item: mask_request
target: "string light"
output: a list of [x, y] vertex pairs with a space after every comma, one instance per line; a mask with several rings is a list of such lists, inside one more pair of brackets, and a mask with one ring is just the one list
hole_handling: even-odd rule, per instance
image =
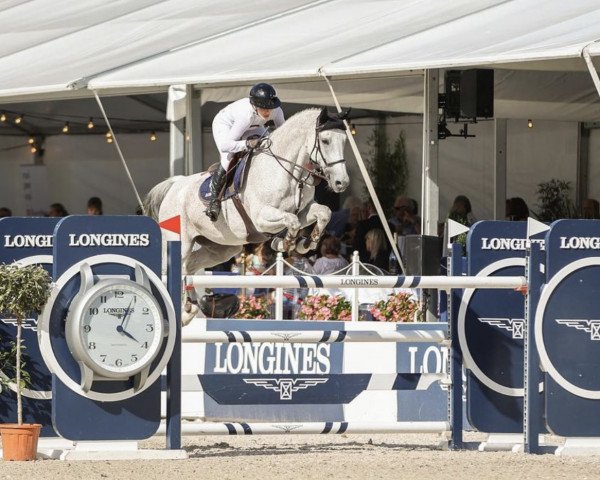
[[527, 124], [528, 128], [533, 128], [534, 124], [533, 126], [533, 122], [532, 119], [529, 119]]
[[110, 131], [109, 131], [107, 132], [106, 133], [106, 137], [107, 139], [112, 137], [112, 135]]
[[7, 118], [5, 113], [3, 111], [0, 115], [0, 120], [1, 122], [5, 122]]
[[30, 145], [34, 144], [35, 140], [33, 137], [29, 137], [28, 142]]
[[35, 154], [37, 151], [37, 147], [34, 145], [32, 145], [30, 150], [32, 154]]
[[352, 135], [356, 135], [357, 131], [355, 125], [356, 124], [351, 124], [351, 133]]
[[112, 144], [113, 142], [113, 141], [112, 137], [108, 137], [110, 138], [107, 138], [107, 143]]
[[88, 130], [89, 129], [93, 129], [94, 127], [93, 119], [91, 116], [87, 125]]
[[24, 115], [19, 115], [15, 118], [14, 123], [18, 125], [19, 124], [22, 122], [23, 116]]
[[69, 122], [67, 121], [63, 127], [62, 130], [62, 132], [66, 134], [67, 133], [68, 133], [70, 129]]
[[155, 131], [152, 131], [150, 135], [150, 141], [154, 141], [153, 142], [157, 140], [157, 137]]

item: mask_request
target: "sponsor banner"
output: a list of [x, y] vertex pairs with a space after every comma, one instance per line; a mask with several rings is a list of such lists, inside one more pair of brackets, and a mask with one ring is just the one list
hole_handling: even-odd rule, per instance
[[547, 234], [546, 284], [541, 292], [535, 318], [535, 337], [542, 367], [545, 372], [544, 383], [546, 398], [546, 420], [548, 427], [553, 433], [563, 436], [600, 436], [600, 329], [600, 305], [597, 300], [600, 275], [600, 222], [592, 220], [562, 220], [554, 223]]
[[[204, 365], [198, 366], [198, 377], [204, 391], [203, 402], [204, 410], [197, 413], [209, 419], [250, 419], [254, 421], [337, 421], [352, 420], [353, 408], [346, 408], [370, 393], [377, 395], [377, 407], [370, 401], [371, 408], [397, 412], [391, 420], [445, 420], [447, 416], [447, 391], [435, 382], [420, 373], [442, 373], [446, 369], [447, 349], [431, 344], [354, 344], [282, 344], [223, 343], [203, 346]], [[370, 326], [403, 329], [446, 329], [445, 323], [383, 325], [378, 323], [318, 322], [255, 320], [206, 320], [206, 329], [219, 331], [326, 330], [365, 329]], [[371, 372], [389, 371], [394, 364], [407, 375], [372, 375]], [[185, 366], [190, 358], [189, 352], [196, 346], [184, 343], [183, 362]], [[362, 359], [357, 370], [357, 359], [344, 358], [355, 350]]]
[[[457, 324], [459, 341], [467, 371], [467, 415], [470, 423], [479, 431], [494, 433], [522, 433], [523, 411], [525, 297], [519, 292], [506, 289], [465, 289], [457, 316]], [[467, 275], [492, 277], [497, 276], [525, 276], [525, 256], [529, 241], [526, 237], [527, 222], [483, 221], [475, 224], [468, 235], [467, 256]], [[540, 242], [544, 241], [535, 237], [533, 241]]]
[[[157, 275], [161, 275], [161, 235], [159, 225], [147, 216], [92, 216], [66, 216], [56, 226], [53, 243], [55, 280], [69, 272], [53, 306], [49, 321], [49, 327], [52, 352], [65, 374], [78, 384], [81, 380], [80, 366], [71, 354], [65, 336], [64, 320], [72, 300], [79, 291], [80, 276], [77, 270], [83, 262], [90, 262], [95, 277], [110, 276], [134, 277], [133, 261], [147, 266]], [[71, 440], [135, 440], [148, 437], [155, 433], [160, 422], [160, 381], [133, 397], [119, 402], [104, 402], [91, 400], [73, 391], [53, 375], [52, 383], [53, 395], [52, 423], [60, 435]], [[108, 381], [93, 381], [94, 391], [105, 393], [119, 392], [131, 388], [131, 381], [112, 380]], [[130, 264], [122, 263], [125, 256]], [[154, 286], [155, 296], [160, 297]], [[163, 305], [163, 315], [167, 316]]]
[[[17, 261], [23, 264], [37, 264], [43, 266], [51, 275], [52, 271], [52, 258], [53, 232], [59, 218], [14, 217], [0, 218], [0, 263], [10, 264]], [[51, 375], [42, 358], [37, 337], [37, 315], [24, 320], [22, 327], [22, 342], [25, 347], [24, 356], [27, 371], [30, 377], [30, 383], [23, 391], [23, 415], [25, 423], [38, 423], [42, 424], [41, 437], [56, 437], [51, 420]], [[0, 395], [0, 423], [13, 423], [17, 421], [16, 386], [13, 382], [3, 386]], [[14, 318], [0, 317], [0, 350], [6, 351], [11, 349], [17, 335], [17, 324]], [[0, 371], [0, 375], [13, 377], [13, 371]]]

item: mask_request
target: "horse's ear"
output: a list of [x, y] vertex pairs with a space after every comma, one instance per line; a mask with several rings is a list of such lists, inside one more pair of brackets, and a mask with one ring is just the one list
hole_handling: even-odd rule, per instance
[[348, 120], [349, 118], [350, 113], [352, 109], [350, 108], [349, 108], [345, 111], [341, 110], [343, 111], [337, 114], [339, 115], [337, 115], [340, 120]]
[[319, 125], [323, 125], [329, 120], [329, 116], [327, 110], [327, 108], [323, 107], [318, 118], [318, 123]]

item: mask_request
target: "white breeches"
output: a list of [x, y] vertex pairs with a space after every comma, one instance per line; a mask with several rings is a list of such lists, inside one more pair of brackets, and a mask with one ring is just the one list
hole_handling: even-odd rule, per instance
[[[217, 125], [213, 123], [213, 136], [220, 155], [220, 164], [225, 170], [228, 168], [230, 160], [237, 151], [228, 151], [225, 146], [231, 144], [230, 133], [230, 127], [226, 125]], [[263, 134], [265, 130], [262, 126], [258, 128], [250, 129], [244, 133], [240, 139], [234, 139], [237, 140], [244, 140], [253, 135], [257, 135], [259, 136]]]

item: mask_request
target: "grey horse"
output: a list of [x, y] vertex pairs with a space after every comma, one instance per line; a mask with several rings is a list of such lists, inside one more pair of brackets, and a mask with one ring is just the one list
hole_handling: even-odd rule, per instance
[[[246, 173], [246, 178], [239, 193], [241, 203], [258, 232], [272, 236], [285, 232], [284, 236], [276, 236], [271, 243], [276, 251], [290, 251], [296, 248], [301, 252], [314, 249], [332, 215], [329, 208], [314, 201], [315, 181], [324, 179], [335, 193], [343, 192], [349, 184], [344, 155], [346, 136], [340, 116], [330, 116], [325, 109], [307, 109], [293, 116], [274, 132], [253, 157]], [[238, 210], [230, 199], [224, 200], [219, 218], [213, 224], [205, 213], [205, 207], [199, 198], [199, 188], [209, 173], [205, 172], [192, 175], [172, 177], [155, 186], [148, 194], [144, 202], [145, 212], [159, 222], [180, 215], [181, 219], [182, 262], [183, 274], [194, 274], [198, 269], [214, 266], [241, 252], [243, 244], [248, 243], [248, 230]], [[315, 224], [309, 239], [298, 238], [299, 231], [310, 224]], [[163, 248], [168, 240], [176, 239], [175, 234], [163, 230]]]

